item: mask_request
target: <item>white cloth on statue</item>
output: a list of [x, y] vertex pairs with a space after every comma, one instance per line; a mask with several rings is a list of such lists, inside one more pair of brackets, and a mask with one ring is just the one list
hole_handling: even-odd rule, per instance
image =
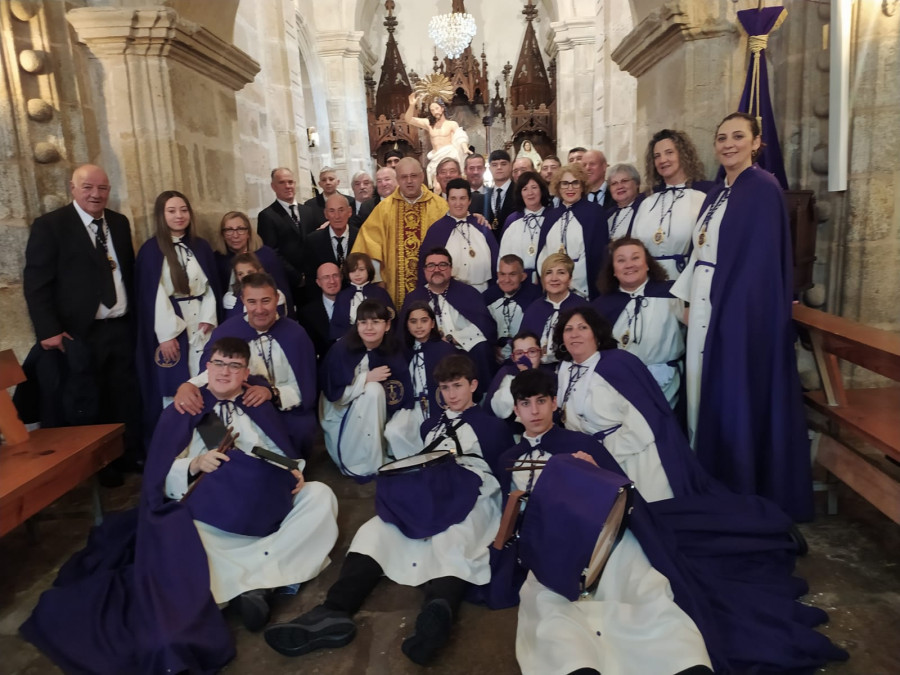
[[[276, 387], [279, 391], [279, 410], [289, 410], [298, 406], [302, 403], [302, 396], [299, 384], [293, 369], [278, 341], [274, 339], [268, 334], [257, 331], [258, 337], [248, 343], [251, 354], [249, 365], [250, 374], [264, 377], [270, 385]], [[206, 386], [208, 382], [208, 372], [205, 370], [188, 381], [198, 387]]]
[[443, 336], [452, 336], [460, 348], [466, 351], [470, 350], [478, 344], [485, 341], [485, 337], [478, 327], [467, 319], [450, 304], [443, 295], [438, 294], [432, 297], [437, 297], [438, 307], [435, 311], [437, 326]]
[[466, 150], [469, 145], [469, 139], [467, 133], [461, 126], [458, 125], [451, 138], [451, 142], [439, 149], [429, 151], [426, 156], [428, 163], [426, 169], [426, 174], [427, 184], [431, 190], [437, 188], [435, 177], [438, 164], [445, 158], [451, 158], [457, 160], [461, 169], [464, 165], [465, 159], [467, 155]]
[[693, 445], [699, 410], [703, 356], [708, 328], [712, 312], [710, 296], [717, 258], [717, 252], [721, 223], [726, 210], [724, 205], [716, 209], [710, 219], [705, 232], [703, 246], [699, 242], [699, 236], [709, 208], [698, 220], [693, 236], [693, 250], [685, 271], [671, 289], [672, 294], [690, 304], [685, 359], [687, 418], [690, 441]]
[[[682, 300], [670, 298], [642, 297], [640, 312], [635, 315], [637, 298], [643, 295], [647, 282], [629, 294], [632, 298], [626, 305], [613, 327], [613, 337], [619, 341], [621, 349], [631, 352], [646, 365], [663, 391], [670, 405], [674, 407], [677, 400], [681, 377], [679, 368], [667, 364], [685, 355], [685, 344], [681, 324], [678, 318], [683, 312], [684, 306]], [[623, 339], [627, 333], [628, 340]]]
[[647, 501], [652, 502], [670, 498], [674, 496], [665, 471], [661, 463], [653, 432], [643, 416], [629, 401], [593, 369], [603, 355], [597, 352], [580, 365], [587, 367], [587, 371], [570, 387], [569, 382], [573, 367], [572, 362], [561, 362], [558, 371], [558, 388], [557, 399], [564, 412], [564, 427], [592, 435], [609, 433], [601, 438], [603, 444]]
[[[469, 284], [481, 292], [487, 289], [488, 284], [492, 277], [491, 260], [491, 250], [483, 233], [477, 228], [466, 221], [458, 221], [447, 240], [446, 247], [450, 253], [453, 261], [452, 273], [454, 278], [461, 282]], [[471, 255], [470, 251], [475, 251], [475, 256]]]
[[631, 221], [634, 210], [634, 201], [627, 206], [620, 209], [616, 209], [608, 218], [608, 228], [609, 240], [612, 241], [626, 236], [628, 231], [628, 227]]
[[[464, 467], [478, 475], [483, 482], [476, 502], [466, 519], [427, 539], [409, 539], [395, 526], [376, 516], [361, 526], [350, 545], [349, 551], [368, 555], [377, 561], [388, 578], [400, 584], [417, 586], [435, 578], [453, 576], [476, 585], [482, 585], [490, 580], [489, 554], [488, 547], [493, 540], [500, 525], [500, 489], [486, 462], [476, 457], [458, 457], [457, 461]], [[479, 442], [472, 428], [466, 423], [455, 429], [464, 453], [482, 455]], [[455, 444], [448, 438], [438, 449], [456, 450]], [[436, 438], [436, 434], [430, 433], [425, 440], [428, 444]], [[460, 414], [447, 411], [447, 416], [454, 418]]]
[[[330, 488], [322, 482], [308, 482], [294, 498], [293, 507], [276, 532], [264, 537], [255, 537], [229, 533], [199, 521], [194, 521], [208, 559], [212, 595], [217, 603], [225, 602], [248, 590], [273, 588], [304, 582], [317, 576], [330, 562], [328, 555], [337, 540], [337, 500]], [[209, 451], [195, 429], [189, 447], [174, 461], [166, 480], [166, 496], [179, 500], [188, 490], [188, 468], [192, 458]], [[257, 445], [278, 454], [285, 454], [246, 414], [234, 414], [229, 423], [239, 435], [235, 443], [237, 449], [248, 454]]]
[[522, 258], [525, 270], [533, 270], [530, 281], [537, 283], [539, 279], [537, 260], [540, 231], [543, 225], [545, 208], [541, 207], [538, 211], [525, 210], [522, 217], [510, 223], [504, 231], [499, 245], [498, 262], [505, 255], [514, 254]]
[[[171, 281], [170, 270], [167, 259], [163, 258], [160, 280], [155, 300], [154, 325], [155, 334], [159, 343], [178, 337], [183, 331], [187, 331], [188, 353], [180, 355], [188, 360], [189, 373], [192, 377], [198, 373], [200, 360], [204, 347], [212, 332], [204, 333], [199, 330], [199, 325], [204, 322], [214, 326], [218, 325], [216, 299], [207, 278], [195, 256], [182, 244], [180, 237], [172, 237], [178, 259], [186, 272], [189, 284], [189, 294], [185, 296], [176, 293]], [[173, 306], [173, 299], [179, 306], [182, 316], [177, 315]]]
[[[368, 356], [364, 355], [356, 367], [353, 381], [346, 387], [342, 396], [337, 402], [332, 402], [324, 395], [320, 397], [319, 414], [327, 451], [342, 473], [350, 473], [361, 476], [373, 475], [385, 461], [384, 432], [387, 415], [386, 401], [383, 385], [379, 382], [365, 382], [368, 371]], [[342, 422], [345, 428], [341, 434]]]
[[588, 280], [587, 273], [583, 228], [572, 211], [568, 208], [553, 225], [547, 235], [544, 246], [539, 253], [536, 268], [540, 270], [544, 261], [551, 253], [565, 252], [575, 263], [570, 286], [575, 292], [585, 298], [589, 297], [589, 284], [593, 284], [597, 280]]
[[[518, 333], [524, 313], [522, 307], [516, 302], [511, 300], [507, 302], [509, 296], [504, 294], [488, 306], [488, 310], [497, 325], [498, 339], [511, 338]], [[511, 340], [500, 349], [503, 359], [509, 358], [512, 350]]]
[[[631, 236], [641, 240], [655, 259], [662, 256], [685, 255], [689, 247], [693, 228], [706, 197], [706, 193], [681, 185], [670, 186], [665, 190], [652, 194], [642, 201], [635, 218]], [[680, 275], [674, 259], [664, 259], [658, 261], [666, 271], [670, 280], [676, 280]], [[663, 240], [658, 244], [654, 238], [661, 229]]]
[[417, 341], [414, 346], [414, 354], [409, 364], [410, 380], [412, 384], [415, 401], [412, 408], [398, 410], [386, 424], [384, 433], [387, 446], [387, 451], [393, 458], [398, 459], [418, 454], [424, 447], [420, 434], [421, 425], [425, 421], [429, 398], [427, 388], [427, 377], [421, 343]]

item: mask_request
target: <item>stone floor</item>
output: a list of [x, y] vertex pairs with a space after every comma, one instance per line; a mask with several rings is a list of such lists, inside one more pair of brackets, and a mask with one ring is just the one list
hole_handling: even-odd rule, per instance
[[[799, 561], [798, 574], [808, 579], [812, 592], [805, 600], [830, 612], [831, 622], [821, 630], [852, 654], [849, 662], [832, 664], [820, 671], [835, 675], [892, 675], [900, 673], [900, 652], [897, 642], [900, 626], [900, 528], [849, 491], [839, 487], [840, 514], [833, 516], [820, 515], [814, 523], [801, 527], [810, 544], [810, 554]], [[268, 648], [259, 634], [248, 634], [226, 609], [237, 643], [237, 657], [225, 670], [231, 673], [326, 673], [330, 675], [398, 675], [425, 672], [437, 674], [486, 673], [501, 675], [518, 673], [514, 651], [516, 609], [495, 612], [464, 604], [455, 634], [437, 664], [424, 669], [409, 662], [400, 651], [401, 640], [411, 632], [420, 602], [419, 591], [384, 581], [379, 585], [357, 617], [359, 631], [353, 643], [343, 649], [317, 652], [297, 659], [284, 658]], [[36, 675], [59, 672], [44, 656], [18, 636], [17, 629], [68, 556], [83, 545], [90, 525], [88, 486], [83, 486], [42, 512], [35, 540], [21, 527], [0, 540], [0, 674]], [[360, 486], [339, 476], [320, 446], [307, 471], [309, 479], [326, 481], [334, 490], [340, 502], [339, 524], [341, 535], [333, 554], [333, 564], [292, 598], [281, 600], [274, 610], [275, 620], [286, 620], [318, 604], [338, 574], [339, 564], [357, 527], [374, 514], [372, 485]], [[132, 475], [124, 487], [103, 491], [107, 509], [122, 509], [134, 503], [140, 479]], [[824, 511], [824, 495], [818, 495], [820, 511]]]

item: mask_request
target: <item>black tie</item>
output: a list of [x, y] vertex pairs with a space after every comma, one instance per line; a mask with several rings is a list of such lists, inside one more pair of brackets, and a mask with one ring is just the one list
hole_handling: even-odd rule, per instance
[[342, 246], [342, 242], [343, 236], [335, 237], [336, 243], [336, 252], [337, 264], [339, 267], [343, 265], [344, 259], [344, 251]]
[[103, 268], [101, 275], [100, 297], [102, 304], [109, 308], [115, 306], [117, 297], [113, 275], [113, 265], [115, 264], [109, 254], [102, 219], [93, 219], [92, 224], [96, 226], [96, 235], [95, 248]]
[[494, 210], [494, 215], [495, 219], [498, 218], [501, 210], [502, 197], [503, 193], [500, 188], [495, 188], [496, 192]]
[[296, 205], [292, 203], [289, 207], [290, 214], [293, 221], [295, 225], [299, 226], [300, 221], [296, 211]]

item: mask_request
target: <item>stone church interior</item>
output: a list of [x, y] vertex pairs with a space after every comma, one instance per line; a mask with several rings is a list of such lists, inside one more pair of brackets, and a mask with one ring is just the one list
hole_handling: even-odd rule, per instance
[[[121, 428], [96, 441], [82, 441], [76, 430], [93, 421], [38, 425], [23, 415], [21, 404], [31, 357], [42, 348], [63, 359], [64, 347], [46, 347], [46, 336], [65, 333], [63, 327], [47, 332], [34, 320], [35, 276], [28, 276], [38, 256], [37, 225], [73, 202], [80, 205], [77, 192], [84, 184], [78, 167], [90, 165], [106, 178], [107, 213], [116, 211], [130, 226], [131, 246], [127, 253], [115, 241], [114, 220], [106, 218], [111, 255], [104, 240], [102, 221], [91, 231], [91, 212], [79, 210], [104, 265], [108, 256], [114, 279], [135, 298], [127, 277], [134, 266], [140, 287], [142, 247], [162, 237], [164, 212], [174, 200], [187, 206], [189, 237], [207, 239], [209, 260], [228, 252], [228, 228], [246, 222], [246, 230], [265, 249], [265, 212], [278, 204], [277, 172], [286, 170], [293, 181], [288, 201], [295, 200], [301, 217], [290, 211], [305, 247], [312, 247], [313, 235], [342, 220], [361, 243], [371, 222], [360, 216], [367, 200], [375, 199], [365, 214], [387, 214], [378, 202], [417, 200], [403, 194], [403, 164], [397, 166], [393, 187], [381, 195], [380, 169], [410, 157], [422, 171], [425, 193], [450, 204], [449, 218], [473, 218], [466, 212], [455, 216], [450, 192], [460, 192], [440, 176], [440, 163], [431, 161], [447, 141], [435, 134], [435, 100], [439, 119], [459, 130], [452, 143], [460, 146], [457, 177], [469, 177], [467, 156], [484, 159], [484, 222], [476, 223], [492, 246], [494, 264], [505, 250], [490, 197], [503, 191], [491, 171], [497, 157], [514, 168], [520, 159], [530, 160], [535, 184], [547, 191], [541, 164], [555, 157], [562, 173], [548, 180], [550, 190], [541, 208], [569, 209], [561, 181], [581, 181], [579, 197], [587, 198], [588, 187], [612, 189], [612, 180], [636, 170], [642, 196], [633, 204], [636, 215], [654, 198], [654, 185], [667, 192], [653, 140], [661, 130], [673, 130], [691, 146], [693, 171], [686, 183], [706, 184], [689, 222], [700, 234], [678, 260], [678, 274], [696, 258], [719, 200], [739, 192], [719, 149], [721, 120], [737, 110], [758, 121], [762, 142], [752, 155], [777, 194], [783, 250], [772, 249], [772, 267], [787, 280], [785, 314], [793, 337], [788, 356], [791, 383], [798, 379], [804, 401], [798, 415], [809, 443], [811, 475], [804, 488], [810, 490], [813, 515], [790, 522], [791, 545], [800, 550], [783, 576], [794, 589], [808, 583], [808, 592], [794, 594], [802, 605], [782, 605], [806, 631], [793, 642], [797, 652], [810, 653], [754, 663], [752, 655], [725, 659], [706, 631], [715, 621], [701, 609], [687, 610], [674, 573], [655, 572], [665, 583], [671, 606], [679, 605], [704, 658], [670, 658], [667, 654], [690, 654], [691, 639], [662, 634], [656, 658], [577, 660], [579, 645], [553, 633], [524, 635], [526, 603], [493, 610], [470, 590], [452, 614], [453, 628], [425, 658], [410, 641], [427, 633], [432, 590], [427, 589], [424, 610], [420, 583], [379, 581], [354, 616], [350, 636], [328, 637], [310, 648], [276, 647], [271, 626], [285, 626], [329, 605], [347, 570], [359, 562], [359, 544], [354, 535], [382, 516], [376, 495], [378, 480], [362, 480], [334, 459], [324, 418], [336, 398], [326, 394], [326, 383], [347, 365], [328, 361], [324, 350], [309, 371], [320, 386], [309, 396], [298, 395], [315, 426], [297, 464], [280, 464], [303, 473], [307, 493], [332, 495], [332, 515], [320, 515], [334, 530], [331, 548], [326, 543], [320, 567], [300, 581], [266, 587], [264, 623], [249, 631], [244, 604], [221, 602], [218, 592], [201, 593], [205, 616], [211, 611], [225, 619], [211, 644], [223, 639], [232, 652], [210, 661], [178, 661], [185, 672], [312, 672], [390, 674], [427, 672], [434, 673], [619, 673], [631, 675], [728, 672], [817, 672], [847, 674], [900, 672], [900, 655], [894, 645], [900, 618], [900, 530], [900, 343], [900, 77], [900, 0], [490, 0], [335, 0], [326, 3], [307, 0], [0, 0], [0, 127], [3, 197], [0, 201], [0, 371], [0, 435], [0, 492], [3, 500], [0, 551], [4, 573], [0, 574], [0, 673], [122, 672], [114, 659], [94, 671], [84, 663], [35, 646], [33, 617], [60, 574], [74, 573], [69, 560], [87, 545], [94, 526], [114, 513], [148, 507], [141, 486], [156, 474], [149, 457], [122, 456]], [[316, 341], [301, 317], [304, 303], [315, 304], [328, 293], [322, 266], [298, 268], [285, 287], [268, 264], [285, 310], [271, 321], [300, 321], [304, 343]], [[640, 528], [663, 518], [646, 495], [635, 501], [634, 534], [617, 538], [610, 559], [630, 546], [643, 546], [654, 567], [662, 568]], [[246, 357], [215, 349], [201, 358], [214, 379], [214, 368], [234, 372], [245, 366], [252, 372], [244, 387], [253, 387], [255, 351]], [[352, 325], [386, 323], [415, 343], [402, 322], [421, 308], [404, 311], [405, 302], [390, 290], [388, 319], [374, 314]], [[244, 304], [254, 339], [272, 327], [255, 327], [246, 290], [226, 263], [221, 291]], [[503, 470], [489, 467], [498, 478], [492, 542], [507, 502], [501, 493], [505, 475], [506, 493], [517, 486], [518, 469]], [[417, 238], [412, 274], [428, 288], [433, 270], [426, 265], [437, 249], [419, 251]], [[63, 245], [53, 252], [56, 281], [70, 275], [77, 253]], [[595, 182], [572, 150], [601, 152], [604, 174]], [[338, 246], [336, 270], [352, 255], [369, 253], [361, 265], [385, 262], [360, 245], [352, 245]], [[739, 569], [750, 579], [771, 562], [749, 547]], [[49, 464], [68, 445], [80, 443], [91, 453], [63, 467]], [[157, 366], [168, 368], [159, 319], [150, 328]], [[775, 329], [764, 320], [741, 333], [750, 342], [764, 343]], [[490, 377], [506, 366], [515, 375], [512, 333], [506, 353], [498, 352]], [[425, 306], [437, 331], [441, 325], [439, 293], [428, 290]], [[189, 284], [189, 265], [177, 242], [153, 264], [181, 260]], [[548, 336], [534, 336], [540, 365], [548, 364], [546, 343], [559, 327], [547, 323]], [[133, 663], [133, 672], [169, 672], [163, 662]], [[695, 428], [682, 417], [680, 445], [690, 449]], [[140, 445], [147, 451], [160, 443], [145, 421]], [[163, 399], [163, 406], [184, 407], [181, 386]], [[714, 551], [732, 541], [719, 531], [703, 545]], [[605, 260], [614, 232], [606, 232], [608, 210], [601, 224], [605, 245], [597, 249]], [[284, 398], [283, 385], [260, 384], [274, 403]], [[576, 267], [591, 256], [585, 230], [581, 262], [574, 253], [564, 259]], [[577, 385], [578, 374], [560, 380], [559, 407], [565, 407], [562, 392]], [[533, 265], [526, 271], [542, 282], [544, 271], [532, 249]], [[184, 311], [203, 302], [190, 284]], [[760, 654], [772, 647], [767, 638], [778, 628], [757, 635]], [[681, 351], [691, 350], [689, 317], [675, 329], [688, 334]], [[351, 210], [332, 206], [334, 190], [346, 196]], [[511, 408], [522, 401], [509, 393], [508, 422], [522, 421]], [[306, 208], [322, 217], [304, 234]], [[766, 394], [774, 400], [790, 399], [774, 383]], [[618, 336], [621, 350], [635, 334], [630, 313], [626, 338]], [[211, 546], [200, 527], [200, 537], [191, 529], [191, 542]], [[156, 276], [146, 302], [159, 304]], [[60, 431], [34, 452], [42, 432]], [[200, 318], [200, 332], [217, 330], [215, 322]], [[114, 313], [88, 317], [96, 323], [117, 320]], [[157, 411], [152, 419], [176, 420], [171, 410]], [[540, 595], [532, 599], [535, 610], [550, 611]], [[602, 632], [627, 632], [612, 619]], [[666, 463], [660, 434], [647, 417], [660, 446], [659, 457]], [[650, 263], [652, 244], [646, 237], [643, 261]], [[369, 277], [373, 286], [382, 276], [378, 263]], [[751, 211], [762, 201], [747, 197], [744, 209]], [[531, 433], [529, 426], [518, 425], [515, 439]], [[137, 391], [140, 365], [134, 380], [122, 382]], [[609, 562], [602, 574], [624, 571]], [[369, 191], [355, 192], [365, 174]], [[347, 422], [338, 421], [338, 447]], [[576, 600], [566, 604], [583, 609], [591, 603]], [[469, 404], [476, 406], [483, 392], [480, 387]], [[189, 373], [192, 383], [199, 376], [194, 362]], [[137, 416], [148, 420], [147, 400]], [[603, 574], [589, 592], [604, 588]], [[370, 352], [372, 348], [360, 328], [359, 338]], [[569, 316], [555, 303], [553, 316]], [[207, 380], [195, 382], [194, 391], [208, 387]], [[728, 399], [721, 405], [723, 418], [729, 416]], [[628, 291], [621, 279], [615, 282], [620, 294]], [[686, 166], [686, 146], [676, 145]], [[286, 348], [281, 356], [285, 363], [294, 359]], [[488, 436], [474, 432], [484, 449]], [[605, 208], [616, 209], [609, 191]], [[302, 390], [304, 383], [291, 376], [292, 385]], [[392, 577], [388, 564], [380, 561], [386, 577]], [[771, 277], [758, 286], [778, 286]], [[451, 379], [477, 382], [458, 373]], [[104, 456], [103, 445], [119, 450]], [[365, 306], [354, 299], [352, 313]], [[741, 615], [740, 602], [728, 614]], [[752, 474], [757, 467], [745, 466], [739, 470]], [[657, 244], [664, 238], [660, 218]], [[490, 285], [499, 286], [496, 268]], [[760, 226], [761, 238], [768, 229], [768, 221]], [[417, 126], [410, 111], [426, 123]], [[66, 294], [57, 288], [54, 303]], [[196, 481], [193, 462], [188, 481]], [[588, 205], [599, 213], [601, 201]], [[392, 391], [385, 387], [390, 411]], [[715, 270], [716, 260], [701, 264]], [[804, 612], [821, 618], [806, 621]], [[219, 326], [226, 322], [220, 306]], [[43, 390], [41, 401], [55, 392]], [[702, 578], [702, 567], [690, 572]], [[331, 625], [337, 635], [343, 623]], [[612, 333], [619, 324], [610, 318]], [[512, 180], [517, 196], [521, 185]], [[682, 362], [682, 378], [689, 380]], [[688, 588], [703, 586], [692, 580]], [[457, 274], [456, 255], [451, 268]]]

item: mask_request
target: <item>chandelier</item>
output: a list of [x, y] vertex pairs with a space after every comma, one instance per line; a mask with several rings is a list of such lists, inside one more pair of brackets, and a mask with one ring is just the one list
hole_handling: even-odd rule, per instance
[[437, 15], [431, 19], [428, 33], [435, 45], [445, 52], [450, 59], [458, 58], [470, 44], [477, 31], [475, 20], [472, 14], [456, 11], [447, 14]]

